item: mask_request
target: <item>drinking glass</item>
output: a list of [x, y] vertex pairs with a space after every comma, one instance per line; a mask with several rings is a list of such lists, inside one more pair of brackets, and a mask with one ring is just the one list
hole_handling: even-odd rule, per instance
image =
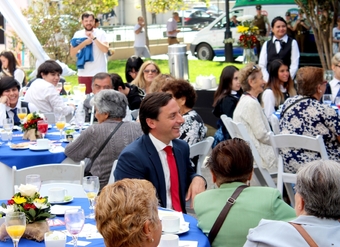
[[62, 115], [58, 117], [56, 123], [57, 130], [58, 128], [60, 132], [60, 141], [62, 141], [63, 137], [63, 130], [66, 124], [66, 120], [65, 116]]
[[80, 89], [79, 91], [79, 86], [73, 86], [73, 92], [76, 97], [80, 96], [81, 94]]
[[78, 84], [79, 90], [82, 94], [86, 95], [86, 85], [84, 84]]
[[39, 192], [41, 185], [41, 179], [39, 174], [28, 174], [30, 175], [26, 175], [26, 184], [30, 184], [36, 186]]
[[20, 120], [21, 124], [23, 124], [23, 121], [24, 119], [27, 115], [27, 108], [25, 107], [21, 107], [23, 108], [17, 108], [17, 114]]
[[330, 106], [332, 102], [332, 95], [330, 94], [324, 94], [323, 97], [323, 103], [329, 105]]
[[81, 133], [82, 129], [83, 124], [84, 126], [85, 120], [85, 113], [84, 109], [77, 109], [75, 115], [75, 122], [77, 126], [79, 129], [79, 133]]
[[26, 228], [26, 217], [25, 213], [21, 212], [13, 212], [11, 213], [7, 213], [5, 219], [6, 230], [9, 236], [12, 238], [13, 244], [14, 247], [17, 247], [20, 239], [24, 233]]
[[12, 130], [14, 125], [14, 121], [13, 118], [7, 118], [3, 120], [3, 128], [7, 134], [8, 138], [7, 141], [8, 141], [7, 145], [10, 146], [13, 144], [11, 143], [12, 137]]
[[61, 82], [58, 82], [56, 86], [56, 89], [59, 93], [59, 95], [61, 91], [63, 86]]
[[84, 224], [85, 220], [84, 213], [83, 209], [67, 209], [69, 210], [65, 210], [65, 212], [64, 216], [66, 228], [71, 235], [72, 235], [74, 247], [77, 247], [78, 234], [82, 231]]
[[340, 98], [338, 95], [335, 99], [334, 103], [335, 103], [339, 110], [340, 110]]
[[70, 82], [65, 82], [64, 85], [64, 89], [66, 92], [68, 96], [70, 91], [72, 87], [72, 86]]
[[44, 120], [39, 120], [37, 124], [38, 130], [42, 135], [43, 139], [44, 139], [46, 132], [47, 134], [48, 128], [48, 122], [47, 122]]
[[90, 214], [85, 217], [93, 220], [95, 216], [94, 213], [94, 205], [95, 199], [99, 191], [100, 184], [99, 183], [99, 178], [96, 176], [85, 176], [87, 177], [83, 177], [83, 181], [82, 184], [83, 188], [86, 193], [89, 200], [90, 205], [89, 210], [90, 208]]

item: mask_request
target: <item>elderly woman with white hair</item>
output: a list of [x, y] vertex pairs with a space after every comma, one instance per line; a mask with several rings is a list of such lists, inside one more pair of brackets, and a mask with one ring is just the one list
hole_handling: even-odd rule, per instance
[[[86, 158], [92, 159], [92, 165], [88, 175], [98, 176], [100, 181], [100, 189], [102, 189], [108, 182], [113, 163], [118, 157], [123, 149], [129, 144], [143, 134], [139, 123], [133, 122], [122, 122], [122, 120], [125, 116], [128, 102], [125, 95], [112, 89], [107, 89], [101, 91], [94, 96], [93, 103], [96, 111], [95, 115], [99, 123], [90, 126], [82, 132], [80, 136], [65, 148], [65, 154], [75, 161], [80, 161]], [[97, 153], [108, 138], [109, 140], [97, 157], [94, 159]], [[110, 139], [110, 135], [116, 128], [116, 131]]]
[[245, 247], [250, 247], [255, 246], [259, 247], [270, 246], [283, 246], [287, 247], [292, 246], [306, 247], [311, 246], [339, 246], [340, 240], [340, 225], [339, 221], [340, 217], [340, 164], [334, 161], [328, 160], [317, 160], [307, 164], [298, 170], [297, 177], [297, 182], [295, 188], [296, 192], [295, 197], [295, 210], [298, 217], [290, 222], [275, 221], [269, 220], [261, 220], [258, 226], [254, 229], [250, 229]]

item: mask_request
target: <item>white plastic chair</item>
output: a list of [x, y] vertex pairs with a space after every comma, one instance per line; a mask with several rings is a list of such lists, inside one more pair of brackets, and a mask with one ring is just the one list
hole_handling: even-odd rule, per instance
[[132, 110], [131, 113], [133, 120], [136, 120], [138, 117], [139, 113], [139, 109], [134, 109], [136, 110]]
[[256, 177], [261, 185], [262, 186], [266, 186], [275, 188], [276, 186], [272, 177], [277, 175], [275, 173], [271, 175], [266, 169], [262, 168], [262, 160], [247, 131], [246, 128], [243, 123], [237, 123], [230, 118], [225, 115], [222, 115], [221, 118], [227, 129], [229, 133], [232, 138], [239, 138], [249, 143], [250, 148], [251, 148], [254, 159], [254, 173]]
[[317, 152], [319, 152], [323, 160], [328, 160], [328, 155], [323, 141], [322, 136], [318, 135], [316, 138], [302, 135], [292, 134], [281, 134], [277, 135], [271, 134], [270, 136], [270, 140], [273, 147], [275, 155], [279, 159], [278, 168], [277, 188], [282, 194], [283, 190], [283, 184], [285, 184], [286, 190], [292, 205], [294, 206], [295, 204], [294, 192], [291, 184], [296, 183], [296, 174], [288, 173], [284, 173], [284, 166], [283, 159], [281, 155], [279, 155], [279, 148], [300, 148]]
[[[43, 183], [47, 181], [59, 181], [68, 182], [81, 184], [84, 173], [84, 166], [82, 162], [80, 165], [66, 164], [50, 164], [38, 165], [17, 170], [16, 166], [12, 166], [12, 176], [13, 186], [27, 183], [26, 182], [26, 176], [30, 174], [39, 174]], [[14, 194], [14, 187], [13, 192]]]
[[114, 183], [115, 182], [114, 173], [115, 169], [117, 165], [118, 160], [115, 160], [113, 163], [109, 179], [108, 184]]
[[196, 173], [200, 175], [201, 175], [201, 168], [202, 168], [204, 164], [203, 163], [206, 157], [211, 149], [212, 143], [214, 142], [214, 138], [210, 136], [205, 139], [201, 141], [190, 146], [190, 158], [192, 158], [196, 156], [199, 156], [197, 164], [197, 169]]
[[269, 119], [270, 124], [275, 135], [276, 134], [280, 134], [279, 121], [278, 117], [274, 114], [272, 114]]
[[40, 191], [40, 195], [43, 196], [49, 196], [49, 189], [58, 187], [59, 188], [63, 188], [67, 190], [67, 195], [70, 196], [80, 198], [87, 198], [87, 196], [81, 184], [69, 183], [45, 183], [41, 185]]

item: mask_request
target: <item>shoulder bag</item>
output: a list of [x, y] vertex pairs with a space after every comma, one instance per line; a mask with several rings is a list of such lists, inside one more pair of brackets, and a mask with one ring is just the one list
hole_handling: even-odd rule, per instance
[[318, 246], [312, 238], [303, 227], [299, 224], [294, 223], [290, 222], [287, 222], [290, 224], [298, 231], [308, 244], [311, 247], [318, 247]]
[[229, 197], [226, 203], [226, 204], [220, 213], [210, 231], [208, 237], [210, 244], [212, 244], [219, 231], [225, 220], [229, 212], [231, 207], [236, 203], [236, 200], [239, 195], [248, 185], [242, 185], [238, 187], [237, 188], [231, 196], [232, 197]]
[[87, 159], [85, 163], [86, 166], [85, 167], [84, 176], [92, 176], [92, 173], [91, 175], [90, 170], [94, 162], [99, 155], [102, 151], [106, 145], [115, 133], [123, 123], [123, 121], [121, 121], [115, 128], [108, 137], [93, 157], [92, 159]]

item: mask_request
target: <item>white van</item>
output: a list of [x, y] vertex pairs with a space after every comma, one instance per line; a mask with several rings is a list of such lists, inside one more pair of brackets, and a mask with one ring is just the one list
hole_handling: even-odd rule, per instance
[[[226, 18], [225, 14], [219, 17], [205, 28], [198, 32], [195, 36], [190, 46], [190, 49], [193, 55], [197, 56], [200, 60], [212, 60], [216, 56], [224, 56], [224, 40], [226, 28]], [[277, 0], [257, 0], [249, 2], [248, 0], [238, 0], [230, 13], [230, 17], [234, 15], [240, 16], [247, 15], [256, 15], [256, 10], [255, 6], [258, 4], [262, 4], [262, 14], [268, 16], [269, 22], [277, 16], [284, 16], [287, 11], [289, 11], [297, 13], [298, 7], [294, 2], [294, 0], [282, 0], [279, 5]], [[236, 42], [241, 34], [236, 32], [236, 27], [231, 27], [232, 37], [235, 41], [233, 45], [233, 53], [234, 57], [241, 56], [243, 52], [243, 48], [239, 47]]]

